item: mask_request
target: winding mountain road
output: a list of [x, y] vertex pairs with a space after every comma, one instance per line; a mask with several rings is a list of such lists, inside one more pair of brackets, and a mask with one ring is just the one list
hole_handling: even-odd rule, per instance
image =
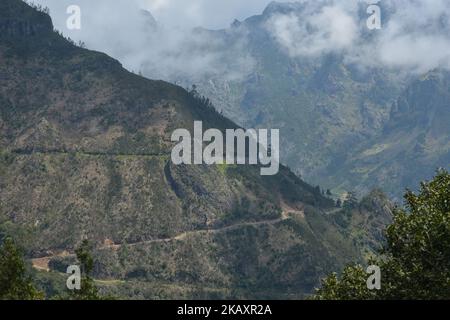
[[[166, 243], [176, 241], [182, 241], [192, 235], [206, 234], [204, 235], [213, 234], [217, 234], [235, 230], [245, 227], [253, 226], [256, 227], [266, 225], [273, 225], [289, 219], [294, 215], [304, 217], [304, 211], [294, 209], [284, 204], [282, 207], [283, 210], [280, 218], [269, 220], [265, 220], [253, 222], [242, 222], [231, 225], [213, 229], [187, 231], [170, 238], [165, 238], [155, 239], [131, 243], [119, 244], [109, 243], [102, 246], [98, 249], [109, 249], [117, 251], [124, 246], [135, 247], [135, 246], [159, 243]], [[75, 254], [67, 251], [62, 251], [62, 252], [55, 254], [49, 256], [31, 259], [32, 264], [35, 269], [43, 271], [50, 271], [49, 264], [50, 260], [57, 257], [75, 257]]]

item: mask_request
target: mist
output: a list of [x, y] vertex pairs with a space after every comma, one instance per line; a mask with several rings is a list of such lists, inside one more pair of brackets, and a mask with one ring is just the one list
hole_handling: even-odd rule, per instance
[[[198, 28], [193, 17], [202, 15], [212, 17], [201, 10], [186, 10], [192, 14], [184, 19], [177, 19], [176, 13], [172, 13], [172, 19], [168, 19], [166, 11], [172, 6], [176, 6], [177, 1], [164, 1], [165, 6], [161, 5], [162, 1], [128, 0], [98, 0], [94, 1], [86, 0], [38, 0], [32, 2], [49, 7], [55, 28], [76, 42], [81, 41], [90, 49], [104, 52], [117, 59], [128, 69], [137, 73], [141, 72], [150, 78], [174, 81], [192, 80], [221, 75], [224, 80], [234, 80], [244, 77], [251, 71], [253, 63], [251, 56], [245, 53], [245, 33], [233, 34], [233, 42], [227, 42], [221, 37], [217, 37], [206, 29]], [[65, 24], [69, 16], [66, 11], [69, 5], [78, 5], [81, 9], [82, 23], [80, 30], [69, 30]], [[160, 13], [162, 21], [157, 21], [148, 10], [152, 8]], [[240, 58], [232, 60], [228, 59], [231, 54]], [[215, 14], [218, 19], [221, 15], [220, 11]], [[198, 8], [200, 1], [193, 8]]]
[[[226, 81], [244, 79], [253, 71], [256, 63], [248, 49], [246, 28], [234, 29], [229, 27], [235, 18], [242, 20], [249, 16], [262, 13], [269, 0], [113, 0], [37, 0], [33, 2], [49, 7], [55, 28], [76, 41], [83, 41], [89, 49], [105, 52], [120, 61], [129, 70], [142, 73], [149, 78], [194, 83], [200, 79], [219, 78]], [[341, 54], [345, 62], [368, 67], [379, 67], [415, 73], [423, 73], [436, 68], [450, 68], [450, 2], [445, 0], [380, 0], [382, 29], [370, 31], [366, 25], [368, 4], [378, 1], [319, 0], [294, 1], [289, 12], [275, 12], [267, 18], [265, 29], [284, 53], [293, 58], [315, 58], [331, 53]], [[82, 26], [80, 30], [70, 30], [66, 28], [67, 7], [74, 4], [79, 5], [82, 11]], [[213, 32], [207, 29], [222, 29]]]
[[416, 73], [423, 73], [438, 68], [450, 69], [450, 2], [443, 0], [416, 1], [412, 0], [386, 0], [378, 1], [378, 5], [381, 9], [381, 18], [382, 26], [380, 30], [369, 31], [366, 25], [368, 3], [373, 3], [377, 1], [314, 0], [316, 1], [301, 1], [308, 4], [287, 14], [275, 14], [268, 21], [266, 27], [286, 53], [292, 57], [316, 57], [330, 53], [342, 54], [347, 62], [371, 67], [375, 66], [406, 71]]

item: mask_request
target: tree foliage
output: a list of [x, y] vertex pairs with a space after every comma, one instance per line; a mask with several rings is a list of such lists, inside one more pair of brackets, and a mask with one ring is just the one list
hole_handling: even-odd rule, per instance
[[336, 274], [329, 275], [322, 283], [322, 287], [316, 291], [315, 298], [328, 300], [343, 299], [450, 299], [450, 174], [444, 170], [440, 170], [431, 182], [422, 183], [418, 195], [408, 190], [405, 196], [406, 204], [405, 208], [397, 208], [394, 213], [394, 222], [386, 229], [386, 245], [379, 255], [368, 261], [370, 265], [380, 266], [382, 277], [380, 290], [368, 290], [366, 283], [369, 276], [363, 267], [359, 265], [346, 267], [339, 278]]
[[87, 240], [84, 240], [80, 246], [75, 252], [80, 265], [82, 275], [81, 282], [81, 286], [80, 290], [72, 290], [69, 295], [69, 299], [76, 300], [99, 300], [103, 299], [99, 293], [99, 291], [95, 284], [94, 279], [90, 276], [94, 268], [94, 260], [91, 253], [92, 252], [92, 248], [90, 244]]
[[38, 291], [34, 286], [30, 275], [28, 274], [21, 250], [16, 246], [12, 239], [5, 238], [0, 248], [0, 300], [34, 300], [43, 299], [44, 297], [43, 293]]

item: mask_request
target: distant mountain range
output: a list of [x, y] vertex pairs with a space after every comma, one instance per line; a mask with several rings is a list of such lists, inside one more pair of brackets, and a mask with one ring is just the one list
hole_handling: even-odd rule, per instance
[[[381, 188], [398, 201], [406, 188], [415, 188], [421, 180], [428, 179], [439, 166], [449, 168], [450, 146], [449, 108], [449, 73], [443, 70], [434, 70], [420, 75], [412, 73], [405, 76], [396, 70], [377, 66], [361, 68], [358, 64], [348, 62], [342, 54], [330, 52], [319, 56], [292, 56], [282, 49], [278, 41], [266, 26], [277, 15], [294, 16], [304, 19], [311, 3], [281, 3], [273, 2], [259, 15], [251, 17], [242, 22], [236, 21], [226, 30], [213, 31], [202, 29], [195, 30], [197, 35], [216, 40], [213, 46], [197, 48], [199, 55], [220, 51], [223, 71], [209, 73], [185, 73], [167, 74], [165, 78], [187, 87], [195, 83], [200, 92], [211, 99], [218, 110], [244, 127], [265, 127], [281, 129], [282, 149], [282, 161], [308, 182], [332, 189], [338, 196], [352, 190], [362, 195], [375, 188]], [[149, 77], [158, 76], [158, 66], [143, 63], [142, 72]], [[360, 9], [362, 29], [364, 30], [367, 5]], [[363, 35], [369, 41], [373, 36], [366, 30]], [[386, 19], [391, 13], [384, 11]]]
[[[223, 129], [237, 127], [197, 96], [167, 82], [149, 80], [125, 70], [120, 63], [104, 54], [80, 48], [54, 31], [50, 17], [18, 0], [1, 0], [0, 5], [0, 139], [0, 236], [10, 235], [23, 247], [37, 269], [51, 271], [37, 273], [49, 295], [63, 284], [65, 267], [73, 262], [73, 252], [83, 239], [89, 239], [95, 246], [95, 276], [106, 284], [104, 290], [111, 290], [119, 297], [156, 298], [298, 298], [310, 293], [321, 277], [351, 261], [362, 260], [364, 253], [377, 247], [382, 240], [381, 231], [390, 220], [390, 204], [379, 192], [372, 193], [359, 204], [341, 210], [317, 188], [307, 184], [283, 166], [275, 177], [261, 177], [257, 166], [174, 166], [170, 160], [171, 134], [177, 128], [192, 128], [194, 120], [203, 121], [205, 127]], [[246, 82], [243, 107], [233, 112], [232, 106], [226, 110], [229, 115], [246, 114], [245, 123], [264, 124], [290, 118], [281, 112], [269, 113], [272, 107], [283, 108], [293, 116], [302, 112], [289, 110], [290, 103], [303, 97], [310, 108], [314, 94], [299, 91], [312, 84], [299, 79], [299, 90], [280, 100], [276, 91], [253, 92], [275, 84], [280, 72], [294, 82], [290, 69], [272, 68], [273, 74], [257, 75]], [[318, 70], [311, 79], [324, 75], [326, 86], [335, 87], [329, 71], [340, 77], [347, 72], [344, 67], [335, 68], [333, 63], [328, 66], [309, 65], [300, 70]], [[399, 101], [397, 110], [421, 108], [407, 101], [416, 94], [412, 92]], [[416, 85], [425, 89], [442, 82], [437, 76]], [[273, 62], [279, 53], [260, 51], [262, 56]], [[380, 104], [387, 104], [392, 95], [385, 93], [382, 98], [373, 98]], [[327, 106], [323, 104], [314, 114], [326, 113]], [[319, 87], [318, 91], [325, 101], [332, 101]], [[356, 84], [350, 77], [344, 77], [350, 87]], [[311, 125], [311, 140], [319, 135]], [[299, 125], [297, 130], [309, 132]], [[255, 107], [265, 107], [255, 113]], [[330, 119], [337, 115], [330, 111]]]

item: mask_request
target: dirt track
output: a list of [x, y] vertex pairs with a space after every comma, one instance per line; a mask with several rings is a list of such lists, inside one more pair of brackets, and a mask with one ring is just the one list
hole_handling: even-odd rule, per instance
[[[297, 215], [304, 218], [304, 214], [303, 210], [296, 210], [286, 205], [283, 205], [283, 209], [281, 217], [276, 219], [259, 221], [257, 222], [244, 222], [215, 229], [199, 230], [185, 232], [171, 238], [165, 238], [143, 241], [134, 243], [116, 244], [110, 242], [99, 248], [102, 249], [107, 249], [118, 250], [123, 246], [134, 246], [158, 243], [164, 243], [176, 241], [183, 241], [191, 235], [206, 234], [216, 234], [239, 229], [243, 227], [254, 226], [256, 227], [266, 225], [273, 225], [291, 218], [291, 215]], [[33, 267], [38, 270], [45, 271], [50, 271], [49, 264], [50, 260], [57, 257], [73, 257], [76, 255], [63, 250], [63, 252], [40, 258], [31, 259]]]

